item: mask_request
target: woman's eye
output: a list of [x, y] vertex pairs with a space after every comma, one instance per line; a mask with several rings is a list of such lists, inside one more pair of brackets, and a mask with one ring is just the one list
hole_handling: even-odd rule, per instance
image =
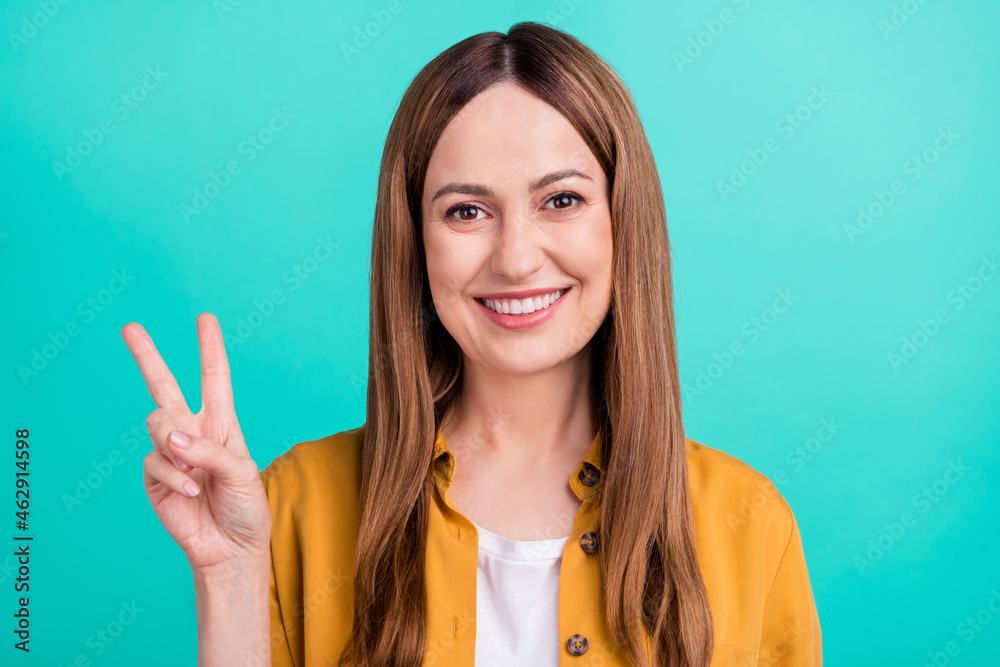
[[461, 221], [468, 222], [478, 219], [476, 213], [480, 210], [478, 206], [464, 204], [455, 206], [448, 210], [445, 217], [454, 217], [457, 212], [457, 219]]
[[566, 209], [573, 208], [573, 200], [579, 202], [583, 202], [583, 198], [575, 193], [566, 192], [560, 193], [552, 197], [549, 201], [556, 204], [553, 208], [560, 209]]

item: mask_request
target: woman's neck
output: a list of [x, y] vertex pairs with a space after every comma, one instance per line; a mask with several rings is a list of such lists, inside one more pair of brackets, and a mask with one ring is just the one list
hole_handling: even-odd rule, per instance
[[461, 397], [447, 414], [442, 425], [446, 440], [458, 459], [471, 457], [497, 465], [519, 465], [529, 462], [543, 467], [565, 461], [576, 464], [589, 447], [594, 437], [593, 408], [590, 397], [590, 379], [591, 344], [572, 358], [540, 373], [525, 375], [501, 375], [464, 359]]

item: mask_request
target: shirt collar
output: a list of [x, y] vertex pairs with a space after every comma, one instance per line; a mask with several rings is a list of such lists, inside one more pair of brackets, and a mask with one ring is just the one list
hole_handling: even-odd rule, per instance
[[[585, 486], [579, 479], [579, 474], [585, 463], [597, 469], [600, 480], [603, 480], [604, 470], [602, 459], [602, 438], [599, 430], [588, 449], [570, 476], [570, 485], [582, 500], [596, 493], [600, 485], [589, 487]], [[455, 465], [455, 458], [444, 437], [442, 427], [439, 426], [436, 434], [432, 459], [435, 471], [447, 488], [454, 479]]]

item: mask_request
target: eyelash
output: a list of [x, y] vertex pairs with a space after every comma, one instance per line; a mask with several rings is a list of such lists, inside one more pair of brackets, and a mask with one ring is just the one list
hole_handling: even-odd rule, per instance
[[[549, 198], [546, 203], [550, 202], [555, 199], [566, 197], [577, 200], [581, 205], [587, 201], [581, 196], [573, 192], [566, 191], [558, 193]], [[463, 203], [449, 208], [445, 215], [446, 218], [452, 218], [456, 212], [466, 209], [473, 208], [481, 210], [483, 208], [473, 204]], [[558, 211], [567, 211], [578, 207], [576, 206], [569, 206], [560, 208], [552, 209]], [[463, 220], [455, 218], [456, 221], [463, 223], [471, 223], [479, 219], [471, 220]]]

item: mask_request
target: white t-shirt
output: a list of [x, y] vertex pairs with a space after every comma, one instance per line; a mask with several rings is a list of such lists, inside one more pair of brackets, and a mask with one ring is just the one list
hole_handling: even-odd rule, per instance
[[493, 533], [474, 523], [478, 532], [477, 601], [475, 667], [510, 667], [530, 664], [534, 667], [558, 667], [561, 646], [558, 634], [558, 588], [562, 555], [568, 537], [532, 541], [512, 540]]

